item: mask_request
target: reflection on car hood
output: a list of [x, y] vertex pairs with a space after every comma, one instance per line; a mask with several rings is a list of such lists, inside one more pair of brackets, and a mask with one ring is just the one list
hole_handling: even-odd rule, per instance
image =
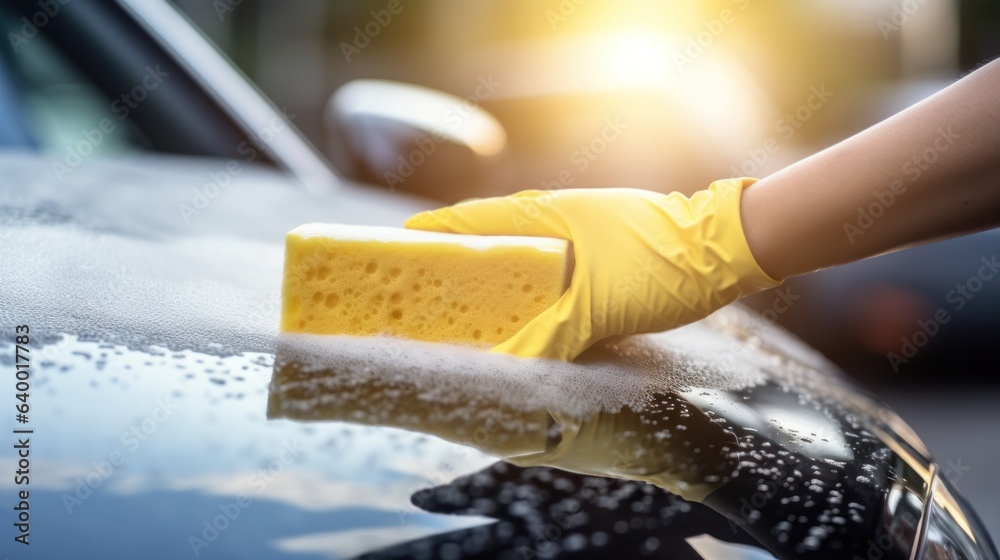
[[[649, 482], [689, 500], [704, 501], [783, 558], [807, 553], [852, 554], [882, 525], [882, 496], [893, 486], [898, 466], [892, 450], [877, 434], [890, 432], [882, 418], [893, 416], [848, 386], [825, 361], [777, 329], [738, 307], [730, 307], [696, 324], [658, 334], [635, 336], [597, 344], [573, 364], [541, 360], [528, 360], [436, 344], [380, 338], [286, 335], [280, 342], [268, 409], [271, 417], [344, 422], [415, 430], [470, 446], [523, 467], [550, 466], [582, 474]], [[907, 557], [920, 514], [909, 519], [898, 553]], [[912, 459], [926, 465], [926, 452], [915, 438], [906, 447], [919, 450]]]

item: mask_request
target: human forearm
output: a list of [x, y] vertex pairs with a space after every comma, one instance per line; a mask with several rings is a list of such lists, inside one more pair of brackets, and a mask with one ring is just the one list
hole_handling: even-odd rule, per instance
[[740, 209], [749, 246], [764, 271], [779, 279], [887, 252], [913, 244], [1000, 226], [1000, 106], [995, 93], [1000, 90], [1000, 64], [994, 62], [928, 99], [836, 145], [764, 179], [745, 191]]
[[[1000, 65], [992, 64], [928, 100], [833, 147], [756, 183], [747, 179], [722, 179], [688, 197], [676, 192], [663, 194], [635, 189], [567, 189], [560, 191], [524, 191], [506, 197], [481, 199], [413, 216], [404, 224], [409, 228], [450, 233], [555, 237], [572, 241], [575, 266], [569, 287], [558, 301], [493, 350], [524, 356], [573, 360], [594, 342], [610, 336], [664, 330], [696, 321], [737, 299], [778, 284], [783, 278], [897, 249], [910, 244], [1000, 225], [1000, 107], [993, 94], [1000, 90]], [[859, 223], [858, 209], [876, 208], [869, 222]]]

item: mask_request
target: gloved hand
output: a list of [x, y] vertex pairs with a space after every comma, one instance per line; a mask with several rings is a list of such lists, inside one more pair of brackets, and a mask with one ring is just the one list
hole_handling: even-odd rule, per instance
[[571, 361], [593, 343], [609, 336], [665, 330], [693, 322], [740, 298], [780, 284], [759, 268], [746, 242], [740, 216], [741, 191], [755, 182], [752, 178], [718, 180], [689, 198], [679, 193], [663, 194], [637, 189], [570, 189], [559, 191], [528, 190], [506, 197], [481, 199], [414, 215], [403, 224], [410, 229], [485, 235], [519, 235], [563, 238], [572, 242], [576, 263], [569, 288], [555, 304], [532, 320], [509, 339], [492, 349], [524, 357], [545, 357]]

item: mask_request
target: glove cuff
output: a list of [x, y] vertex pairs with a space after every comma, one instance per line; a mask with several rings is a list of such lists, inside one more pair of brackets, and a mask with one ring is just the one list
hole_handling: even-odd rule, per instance
[[743, 177], [715, 181], [708, 188], [715, 200], [715, 219], [711, 221], [714, 232], [710, 239], [727, 240], [728, 247], [722, 248], [727, 257], [725, 261], [730, 273], [722, 276], [728, 285], [716, 286], [722, 292], [731, 292], [734, 300], [780, 285], [784, 279], [773, 278], [761, 269], [750, 249], [744, 232], [740, 208], [740, 203], [743, 191], [759, 180], [754, 178]]

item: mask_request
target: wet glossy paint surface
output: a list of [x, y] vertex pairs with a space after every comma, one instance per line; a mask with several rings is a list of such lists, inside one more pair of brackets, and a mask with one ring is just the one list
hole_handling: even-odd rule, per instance
[[[820, 356], [755, 316], [733, 307], [703, 322], [668, 333], [608, 342], [573, 365], [528, 361], [467, 349], [384, 340], [301, 343], [276, 337], [282, 234], [297, 224], [318, 219], [396, 224], [418, 204], [361, 192], [318, 200], [295, 193], [272, 177], [246, 178], [189, 224], [177, 216], [177, 206], [205, 173], [196, 164], [177, 169], [96, 167], [66, 185], [38, 184], [38, 161], [6, 165], [25, 187], [3, 192], [0, 202], [0, 257], [4, 290], [0, 298], [0, 365], [14, 367], [10, 328], [23, 323], [32, 328], [32, 544], [27, 558], [83, 557], [210, 558], [338, 558], [370, 553], [391, 557], [470, 558], [576, 557], [767, 558], [761, 544], [782, 558], [867, 556], [871, 540], [882, 558], [907, 557], [932, 469], [919, 442], [895, 415], [844, 383]], [[5, 504], [13, 500], [14, 484], [5, 476], [0, 484]], [[0, 424], [9, 432], [14, 426], [10, 414]]]

